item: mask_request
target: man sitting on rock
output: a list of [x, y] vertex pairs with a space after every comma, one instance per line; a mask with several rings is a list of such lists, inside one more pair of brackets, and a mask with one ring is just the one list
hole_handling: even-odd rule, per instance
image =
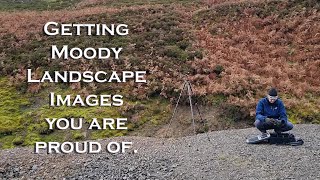
[[275, 88], [271, 88], [268, 93], [267, 97], [260, 99], [260, 100], [257, 105], [256, 110], [256, 118], [255, 125], [262, 133], [262, 135], [258, 137], [260, 140], [270, 138], [270, 134], [266, 132], [269, 129], [274, 129], [275, 133], [279, 133], [291, 130], [293, 128], [293, 124], [290, 122], [288, 120], [285, 108], [283, 102], [278, 98], [277, 91]]

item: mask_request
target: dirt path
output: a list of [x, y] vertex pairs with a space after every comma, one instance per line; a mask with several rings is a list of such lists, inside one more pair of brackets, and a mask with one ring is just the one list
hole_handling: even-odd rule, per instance
[[253, 145], [247, 145], [244, 141], [247, 136], [258, 133], [255, 129], [251, 128], [245, 129], [218, 131], [175, 139], [131, 137], [124, 137], [111, 139], [99, 140], [103, 145], [112, 140], [123, 141], [131, 141], [134, 143], [133, 148], [137, 150], [137, 153], [130, 152], [123, 154], [112, 155], [104, 152], [99, 154], [86, 154], [82, 155], [76, 154], [59, 155], [34, 154], [32, 148], [19, 148], [0, 151], [0, 178], [6, 179], [17, 178], [21, 179], [38, 178], [52, 179], [65, 177], [67, 179], [95, 179], [99, 178], [106, 179], [320, 179], [320, 125], [297, 125], [293, 131], [295, 135], [304, 138], [305, 144], [301, 146]]

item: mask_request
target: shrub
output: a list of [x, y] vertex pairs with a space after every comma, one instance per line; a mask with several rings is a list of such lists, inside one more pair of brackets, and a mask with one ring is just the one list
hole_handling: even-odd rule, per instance
[[224, 67], [221, 65], [216, 65], [214, 68], [213, 72], [217, 74], [218, 75], [219, 75], [224, 71]]
[[180, 49], [185, 50], [186, 50], [186, 49], [190, 44], [188, 41], [184, 40], [182, 41], [181, 41], [177, 43]]
[[72, 133], [72, 138], [75, 140], [83, 140], [85, 138], [83, 134], [81, 132], [75, 131], [73, 132]]
[[12, 142], [14, 145], [19, 146], [17, 145], [22, 145], [24, 142], [24, 140], [22, 136], [18, 136], [14, 138]]
[[164, 55], [165, 55], [172, 58], [176, 58], [182, 61], [186, 61], [188, 57], [188, 54], [184, 51], [179, 48], [180, 47], [174, 46], [168, 46], [166, 47], [165, 47], [164, 51]]

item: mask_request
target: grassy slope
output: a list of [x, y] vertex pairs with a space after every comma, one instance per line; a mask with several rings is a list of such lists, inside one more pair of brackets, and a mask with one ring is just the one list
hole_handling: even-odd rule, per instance
[[[225, 70], [221, 74], [221, 78], [213, 78], [211, 93], [220, 92], [234, 96], [228, 100], [236, 105], [251, 107], [251, 115], [258, 97], [263, 96], [265, 91], [271, 86], [277, 87], [280, 91], [281, 96], [289, 109], [290, 118], [294, 123], [308, 122], [319, 123], [319, 110], [320, 106], [319, 81], [319, 60], [320, 40], [318, 34], [319, 30], [319, 24], [317, 20], [319, 16], [320, 5], [318, 1], [311, 0], [303, 1], [296, 0], [288, 2], [284, 1], [270, 1], [263, 3], [254, 3], [246, 2], [235, 4], [229, 4], [218, 6], [214, 8], [200, 11], [192, 18], [200, 30], [199, 34], [200, 40], [199, 47], [207, 48], [208, 58], [203, 61], [197, 61], [193, 64], [197, 67], [201, 66], [206, 69], [215, 69], [221, 66]], [[199, 71], [197, 76], [205, 77], [208, 72]], [[204, 81], [208, 80], [204, 77]], [[216, 86], [220, 88], [213, 88]]]
[[79, 0], [20, 0], [16, 1], [6, 0], [0, 0], [0, 5], [1, 3], [0, 10], [1, 11], [7, 11], [26, 10], [55, 10], [67, 8], [74, 5], [74, 4], [79, 2]]
[[[2, 101], [0, 115], [1, 120], [0, 139], [3, 149], [17, 145], [29, 145], [37, 141], [57, 141], [99, 138], [125, 135], [137, 129], [145, 131], [151, 130], [150, 126], [159, 127], [168, 120], [170, 113], [169, 98], [178, 96], [178, 89], [183, 81], [183, 74], [189, 74], [189, 79], [195, 86], [198, 101], [204, 104], [217, 106], [221, 111], [220, 119], [230, 119], [233, 124], [240, 120], [254, 118], [248, 114], [254, 109], [254, 104], [267, 88], [276, 82], [267, 82], [270, 77], [270, 69], [265, 69], [264, 74], [257, 73], [254, 69], [262, 69], [257, 65], [245, 66], [245, 62], [259, 56], [268, 59], [268, 52], [260, 51], [253, 52], [252, 47], [246, 42], [248, 36], [253, 36], [253, 42], [264, 41], [260, 34], [266, 34], [265, 30], [271, 27], [275, 28], [286, 21], [298, 19], [302, 21], [311, 17], [319, 17], [311, 14], [319, 7], [314, 4], [297, 1], [291, 4], [283, 4], [274, 2], [258, 4], [247, 3], [231, 5], [222, 5], [217, 7], [206, 9], [207, 5], [199, 2], [162, 0], [152, 1], [99, 1], [81, 1], [77, 6], [81, 9], [104, 6], [109, 7], [133, 6], [117, 12], [109, 13], [101, 13], [97, 15], [74, 16], [64, 19], [65, 22], [98, 23], [125, 23], [129, 25], [130, 31], [129, 36], [112, 38], [99, 36], [85, 37], [47, 37], [42, 34], [40, 28], [36, 31], [31, 31], [26, 35], [22, 35], [20, 28], [14, 33], [1, 33], [0, 42], [0, 49], [3, 53], [0, 57], [1, 75], [14, 78], [1, 78], [1, 88], [0, 95]], [[73, 70], [91, 69], [108, 70], [112, 68], [118, 70], [148, 70], [148, 84], [140, 87], [129, 84], [122, 85], [82, 84], [80, 89], [71, 90], [72, 85], [60, 84], [44, 84], [35, 87], [22, 82], [26, 81], [23, 73], [26, 68], [38, 69], [38, 74], [45, 70], [69, 70], [71, 66]], [[295, 122], [312, 122], [316, 123], [319, 118], [319, 94], [317, 82], [313, 83], [314, 76], [319, 77], [316, 71], [312, 75], [304, 73], [304, 77], [309, 78], [305, 83], [312, 83], [309, 89], [301, 89], [304, 85], [302, 79], [289, 77], [289, 80], [298, 83], [301, 92], [307, 95], [300, 95], [294, 86], [279, 87], [285, 95], [285, 102], [290, 102], [289, 109], [290, 119]], [[61, 117], [83, 117], [87, 119], [94, 117], [126, 117], [130, 120], [129, 131], [48, 131], [44, 118], [52, 116]], [[124, 95], [126, 104], [120, 108], [68, 108], [64, 107], [49, 109], [47, 103], [47, 97], [50, 90], [64, 94], [103, 94], [116, 93]], [[60, 45], [68, 44], [72, 47], [101, 47], [120, 46], [125, 49], [120, 61], [88, 61], [62, 60], [48, 61], [49, 49], [52, 44]], [[296, 67], [300, 66], [307, 67], [317, 65], [319, 59], [314, 55], [318, 47], [317, 37], [312, 30], [310, 37], [315, 45], [311, 45], [304, 41], [301, 45], [294, 41], [290, 44], [276, 42], [267, 42], [271, 45], [280, 44], [270, 49], [289, 49], [284, 55], [285, 61], [290, 62]], [[47, 6], [52, 2], [36, 1], [25, 2], [22, 9], [37, 10], [51, 10], [70, 6], [74, 1], [52, 1], [53, 5]], [[309, 65], [298, 60], [297, 52], [299, 48], [309, 49], [310, 53], [303, 54], [309, 58], [315, 58], [313, 64]], [[238, 21], [246, 24], [248, 19], [254, 19], [258, 22], [248, 22], [258, 27], [249, 31], [243, 31], [242, 26], [234, 23]], [[6, 2], [5, 10], [19, 9], [16, 5]], [[261, 27], [265, 20], [276, 15], [280, 15], [276, 19]], [[261, 49], [265, 49], [267, 44], [253, 44]], [[291, 38], [290, 32], [282, 38], [286, 40]], [[240, 51], [252, 53], [239, 56]], [[287, 82], [283, 77], [279, 76], [280, 82]], [[297, 71], [293, 67], [290, 71]], [[247, 10], [254, 9], [253, 13]], [[278, 55], [279, 61], [283, 59]], [[305, 17], [301, 16], [305, 11]], [[208, 32], [202, 30], [207, 28]]]
[[[179, 64], [195, 56], [199, 56], [200, 52], [193, 51], [190, 41], [189, 35], [177, 26], [179, 23], [183, 22], [181, 15], [171, 10], [160, 7], [138, 10], [125, 10], [111, 15], [105, 14], [93, 15], [70, 20], [72, 22], [92, 23], [119, 22], [128, 24], [132, 31], [129, 36], [112, 38], [108, 37], [96, 36], [91, 37], [81, 36], [76, 38], [59, 36], [55, 37], [47, 37], [43, 35], [32, 34], [25, 38], [28, 43], [23, 43], [18, 47], [9, 46], [19, 38], [14, 34], [7, 34], [3, 36], [1, 40], [2, 44], [1, 48], [6, 55], [3, 59], [5, 66], [1, 69], [2, 74], [14, 73], [15, 78], [10, 82], [14, 84], [9, 91], [15, 88], [27, 95], [33, 103], [26, 107], [24, 111], [19, 111], [19, 115], [23, 117], [23, 121], [13, 121], [10, 130], [5, 123], [0, 133], [2, 134], [1, 140], [4, 148], [11, 147], [13, 144], [18, 145], [28, 145], [41, 140], [47, 141], [52, 140], [61, 141], [66, 140], [89, 139], [102, 138], [108, 136], [119, 136], [124, 135], [148, 122], [154, 125], [160, 124], [167, 120], [169, 112], [168, 106], [169, 102], [164, 99], [159, 99], [159, 93], [162, 85], [154, 80], [148, 83], [153, 83], [154, 88], [152, 90], [141, 87], [139, 91], [132, 89], [132, 84], [127, 84], [123, 85], [119, 84], [82, 84], [80, 89], [72, 90], [64, 84], [43, 84], [39, 87], [20, 83], [26, 81], [25, 76], [18, 73], [23, 72], [25, 68], [33, 68], [40, 72], [44, 70], [54, 71], [55, 70], [69, 70], [71, 66], [73, 70], [82, 70], [84, 67], [95, 71], [97, 66], [101, 70], [109, 71], [111, 66], [116, 70], [127, 69], [125, 70], [137, 70], [151, 63], [156, 63], [153, 56], [158, 56], [167, 61], [157, 63], [163, 69], [176, 67], [176, 69], [185, 68]], [[79, 131], [48, 131], [47, 126], [43, 119], [47, 117], [74, 117], [78, 118], [82, 117], [86, 119], [108, 117], [128, 117], [129, 120], [128, 131], [93, 131], [89, 132]], [[69, 108], [65, 107], [53, 108], [48, 108], [48, 93], [52, 90], [59, 94], [76, 94], [76, 92], [83, 94], [120, 94], [125, 96], [125, 105], [120, 108], [103, 108], [99, 107], [83, 108]], [[71, 47], [123, 47], [125, 50], [119, 63], [110, 60], [101, 62], [97, 60], [89, 61], [76, 61], [72, 60], [68, 61], [63, 60], [47, 61], [49, 49], [52, 44], [60, 46], [67, 44]], [[9, 83], [8, 79], [4, 79], [2, 83], [6, 86], [2, 89], [7, 89]], [[20, 102], [14, 101], [14, 108], [18, 111]], [[2, 114], [7, 114], [9, 110], [3, 109]], [[11, 97], [19, 91], [12, 91]], [[159, 34], [165, 34], [164, 36], [159, 38]], [[140, 32], [134, 28], [141, 28]], [[144, 17], [145, 14], [151, 14], [147, 17]], [[127, 64], [130, 64], [129, 68], [126, 68]], [[16, 81], [18, 77], [23, 79]], [[141, 19], [144, 19], [141, 26]], [[151, 53], [157, 53], [152, 56]]]

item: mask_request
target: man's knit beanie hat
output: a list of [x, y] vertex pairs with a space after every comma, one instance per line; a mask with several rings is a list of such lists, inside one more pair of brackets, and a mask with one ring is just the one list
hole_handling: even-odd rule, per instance
[[268, 93], [270, 96], [277, 96], [277, 90], [275, 88], [271, 88]]

